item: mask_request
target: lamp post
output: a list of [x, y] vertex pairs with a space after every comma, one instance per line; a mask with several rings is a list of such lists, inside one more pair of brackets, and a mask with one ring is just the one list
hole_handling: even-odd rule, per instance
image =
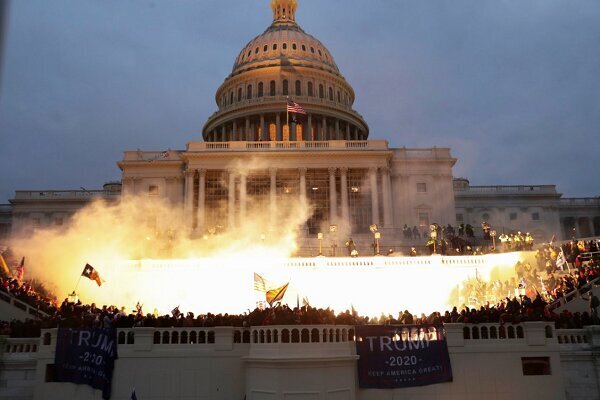
[[322, 246], [323, 234], [324, 233], [320, 232], [317, 234], [317, 238], [319, 241], [319, 251], [318, 255], [321, 256], [322, 256]]
[[329, 229], [331, 236], [331, 244], [332, 256], [335, 257], [336, 255], [336, 246], [337, 248], [336, 239], [337, 225], [330, 225]]
[[490, 235], [492, 238], [493, 245], [492, 248], [495, 252], [496, 249], [495, 248], [495, 238], [497, 233], [496, 230], [491, 230], [490, 233]]
[[431, 224], [433, 225], [430, 225], [430, 238], [432, 239], [433, 243], [433, 254], [436, 254], [436, 250], [437, 234], [437, 227], [435, 224]]
[[379, 255], [379, 241], [380, 235], [378, 231], [378, 228], [376, 224], [371, 224], [369, 228], [370, 230], [374, 235], [374, 251], [375, 255]]

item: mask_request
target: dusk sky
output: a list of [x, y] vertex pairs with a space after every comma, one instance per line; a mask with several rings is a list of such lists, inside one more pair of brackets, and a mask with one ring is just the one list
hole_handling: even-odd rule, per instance
[[[297, 20], [303, 29], [323, 42], [357, 95], [354, 107], [370, 125], [370, 139], [386, 139], [392, 147], [449, 147], [457, 160], [453, 175], [468, 178], [472, 185], [553, 184], [567, 197], [600, 196], [600, 1], [412, 0], [299, 0]], [[216, 110], [214, 92], [230, 72], [235, 58], [246, 43], [267, 28], [272, 18], [268, 0], [183, 0], [171, 1], [95, 0], [18, 0], [9, 3], [0, 92], [0, 203], [6, 203], [16, 190], [43, 189], [99, 189], [104, 182], [121, 179], [117, 164], [124, 150], [151, 150], [184, 149], [188, 141], [201, 141], [201, 129], [208, 116]]]

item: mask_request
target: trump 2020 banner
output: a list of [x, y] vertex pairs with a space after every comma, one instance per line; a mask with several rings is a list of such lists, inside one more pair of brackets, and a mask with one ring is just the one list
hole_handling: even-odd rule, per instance
[[432, 325], [405, 325], [401, 326], [356, 326], [356, 346], [359, 357], [358, 364], [359, 388], [398, 388], [414, 386], [419, 386], [452, 381], [452, 374], [448, 350], [444, 331], [442, 326]]
[[116, 329], [89, 329], [83, 328], [79, 329], [59, 328], [55, 356], [55, 382], [70, 382], [78, 384], [86, 384], [96, 389], [102, 390], [102, 399], [109, 399], [111, 394], [112, 375], [114, 367], [114, 361], [118, 358], [117, 351]]

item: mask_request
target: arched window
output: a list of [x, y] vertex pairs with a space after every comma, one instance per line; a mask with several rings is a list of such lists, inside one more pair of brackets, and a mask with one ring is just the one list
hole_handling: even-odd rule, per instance
[[274, 51], [277, 50], [277, 44], [275, 44], [277, 43], [273, 44], [272, 48]]
[[253, 98], [252, 97], [252, 85], [248, 85], [247, 88], [246, 98], [249, 99]]
[[263, 50], [265, 52], [269, 51], [268, 50], [268, 45], [264, 45]]
[[258, 54], [259, 50], [258, 46], [257, 48], [256, 46], [255, 53], [256, 54]]
[[230, 96], [229, 104], [233, 104], [234, 100], [234, 96], [233, 91], [230, 91], [230, 95], [229, 98]]
[[341, 95], [340, 91], [337, 91], [337, 102], [340, 103], [341, 103]]
[[271, 81], [270, 82], [270, 96], [275, 96], [276, 90], [276, 84], [274, 80], [273, 80]]
[[308, 96], [314, 96], [313, 89], [313, 84], [312, 82], [308, 82], [307, 86]]
[[283, 95], [288, 95], [288, 81], [289, 80], [285, 79], [283, 81], [283, 87], [282, 89]]
[[237, 100], [239, 103], [242, 99], [242, 88], [238, 88]]
[[322, 84], [319, 84], [319, 98], [323, 99], [324, 97], [324, 88]]
[[296, 96], [300, 96], [302, 95], [301, 90], [301, 82], [300, 80], [296, 80], [295, 85], [295, 94]]
[[297, 46], [296, 43], [293, 43], [292, 45], [292, 49], [295, 50], [297, 50]]
[[306, 47], [303, 43], [301, 47], [302, 51], [306, 51]]
[[282, 49], [285, 50], [287, 50], [287, 43], [283, 43], [282, 45]]
[[264, 86], [263, 82], [259, 82], [258, 87], [258, 97], [263, 97], [264, 93]]
[[310, 49], [311, 53], [315, 53], [315, 51], [314, 47], [310, 47]]
[[329, 100], [331, 101], [335, 100], [333, 98], [333, 90], [330, 86], [329, 91]]

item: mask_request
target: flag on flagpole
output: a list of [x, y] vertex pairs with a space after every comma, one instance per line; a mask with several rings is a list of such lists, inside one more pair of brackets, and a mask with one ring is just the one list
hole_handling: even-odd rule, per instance
[[310, 306], [309, 300], [308, 297], [304, 296], [302, 302], [303, 302], [303, 306], [306, 307]]
[[307, 114], [305, 110], [296, 102], [288, 98], [287, 101], [287, 112], [289, 113], [306, 115]]
[[269, 304], [271, 306], [276, 302], [282, 300], [289, 285], [289, 282], [284, 285], [278, 288], [273, 289], [266, 292], [266, 300]]
[[24, 269], [25, 257], [23, 256], [21, 261], [16, 270], [16, 277], [19, 282], [20, 282], [23, 280], [24, 274]]
[[268, 291], [267, 286], [269, 286], [267, 281], [263, 277], [256, 273], [254, 273], [254, 290], [262, 292], [266, 292]]
[[0, 256], [0, 269], [6, 274], [4, 275], [9, 275], [10, 272], [8, 267], [1, 253]]
[[98, 286], [102, 286], [102, 281], [98, 272], [98, 271], [94, 269], [95, 268], [88, 264], [86, 264], [82, 273], [80, 275], [96, 282]]
[[568, 264], [566, 259], [562, 248], [561, 248], [556, 260], [556, 266], [562, 270], [564, 270], [564, 265]]

